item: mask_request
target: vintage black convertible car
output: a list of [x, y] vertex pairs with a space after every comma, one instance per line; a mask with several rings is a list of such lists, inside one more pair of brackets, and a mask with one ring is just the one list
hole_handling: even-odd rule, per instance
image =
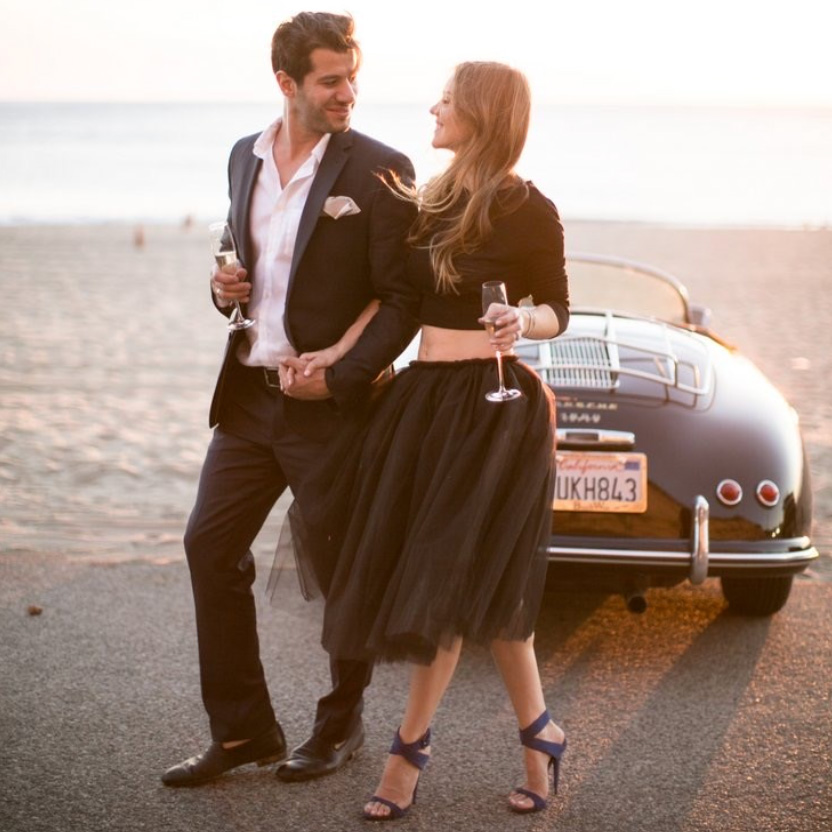
[[632, 611], [644, 611], [646, 589], [718, 577], [730, 607], [743, 614], [771, 615], [787, 602], [794, 576], [819, 555], [810, 540], [811, 498], [809, 471], [795, 411], [759, 370], [708, 328], [708, 310], [690, 304], [686, 289], [675, 277], [656, 269], [616, 258], [576, 254], [569, 259], [572, 318], [566, 333], [548, 342], [521, 342], [517, 350], [522, 360], [534, 367], [557, 394], [558, 471], [549, 554], [551, 576], [557, 584], [575, 581], [601, 590], [622, 591]]

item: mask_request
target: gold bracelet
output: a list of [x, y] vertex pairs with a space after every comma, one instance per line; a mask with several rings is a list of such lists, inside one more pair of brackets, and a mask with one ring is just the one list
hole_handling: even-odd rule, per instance
[[535, 327], [535, 307], [524, 307], [524, 310], [527, 314], [528, 324], [524, 333], [522, 333], [523, 337], [532, 338], [532, 334]]

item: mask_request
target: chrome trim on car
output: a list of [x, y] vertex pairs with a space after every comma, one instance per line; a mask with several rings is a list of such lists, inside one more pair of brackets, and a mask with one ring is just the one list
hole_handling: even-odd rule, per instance
[[[679, 358], [672, 349], [668, 325], [656, 320], [653, 325], [661, 328], [665, 344], [664, 349], [655, 349], [616, 338], [613, 313], [605, 312], [605, 335], [570, 335], [568, 332], [552, 340], [537, 343], [537, 362], [532, 366], [548, 384], [560, 388], [615, 390], [620, 386], [620, 375], [651, 381], [692, 395], [705, 395], [710, 391], [712, 380], [710, 360], [702, 347], [705, 369], [704, 378], [699, 365], [692, 361]], [[637, 369], [626, 364], [646, 360], [652, 361], [656, 371]], [[621, 349], [637, 354], [635, 359], [630, 358], [622, 364]], [[680, 381], [683, 374], [689, 375], [691, 384]], [[673, 329], [677, 337], [684, 331]]]
[[[562, 563], [641, 567], [663, 566], [668, 567], [684, 567], [690, 563], [690, 553], [683, 551], [651, 550], [643, 549], [577, 548], [561, 546], [547, 546], [546, 550], [549, 560]], [[798, 551], [772, 553], [768, 552], [755, 553], [751, 552], [710, 553], [708, 561], [709, 571], [723, 567], [745, 567], [751, 570], [756, 568], [763, 569], [770, 567], [805, 566], [820, 556], [815, 546], [810, 546]]]
[[[547, 383], [559, 387], [575, 387], [583, 389], [614, 390], [619, 386], [618, 375], [621, 370], [617, 343], [606, 338], [586, 336], [564, 336], [555, 341], [541, 341], [537, 343], [538, 359], [535, 367]], [[612, 322], [608, 315], [608, 325]]]
[[696, 497], [694, 505], [691, 536], [692, 540], [692, 553], [689, 580], [694, 585], [701, 584], [707, 578], [709, 558], [709, 504], [702, 495]]
[[632, 448], [635, 444], [635, 433], [627, 431], [572, 428], [565, 428], [556, 430], [557, 448], [564, 448], [593, 446], [604, 447], [612, 446], [626, 448]]

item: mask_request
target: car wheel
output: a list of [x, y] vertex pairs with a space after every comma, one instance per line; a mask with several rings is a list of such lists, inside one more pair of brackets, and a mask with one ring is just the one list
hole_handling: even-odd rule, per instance
[[743, 614], [758, 616], [767, 616], [778, 612], [785, 604], [789, 597], [793, 581], [793, 576], [748, 578], [721, 577], [722, 593], [733, 611]]

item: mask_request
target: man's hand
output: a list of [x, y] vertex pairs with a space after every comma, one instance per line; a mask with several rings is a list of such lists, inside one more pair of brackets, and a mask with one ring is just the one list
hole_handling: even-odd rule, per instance
[[250, 297], [251, 283], [246, 281], [247, 271], [237, 265], [224, 266], [222, 271], [215, 266], [211, 276], [212, 289], [218, 301], [220, 306], [229, 306], [234, 300], [243, 303], [248, 302]]
[[300, 400], [322, 400], [332, 397], [326, 384], [324, 367], [313, 369], [307, 374], [308, 367], [306, 362], [298, 358], [287, 358], [280, 361], [279, 371], [282, 390], [286, 396]]

